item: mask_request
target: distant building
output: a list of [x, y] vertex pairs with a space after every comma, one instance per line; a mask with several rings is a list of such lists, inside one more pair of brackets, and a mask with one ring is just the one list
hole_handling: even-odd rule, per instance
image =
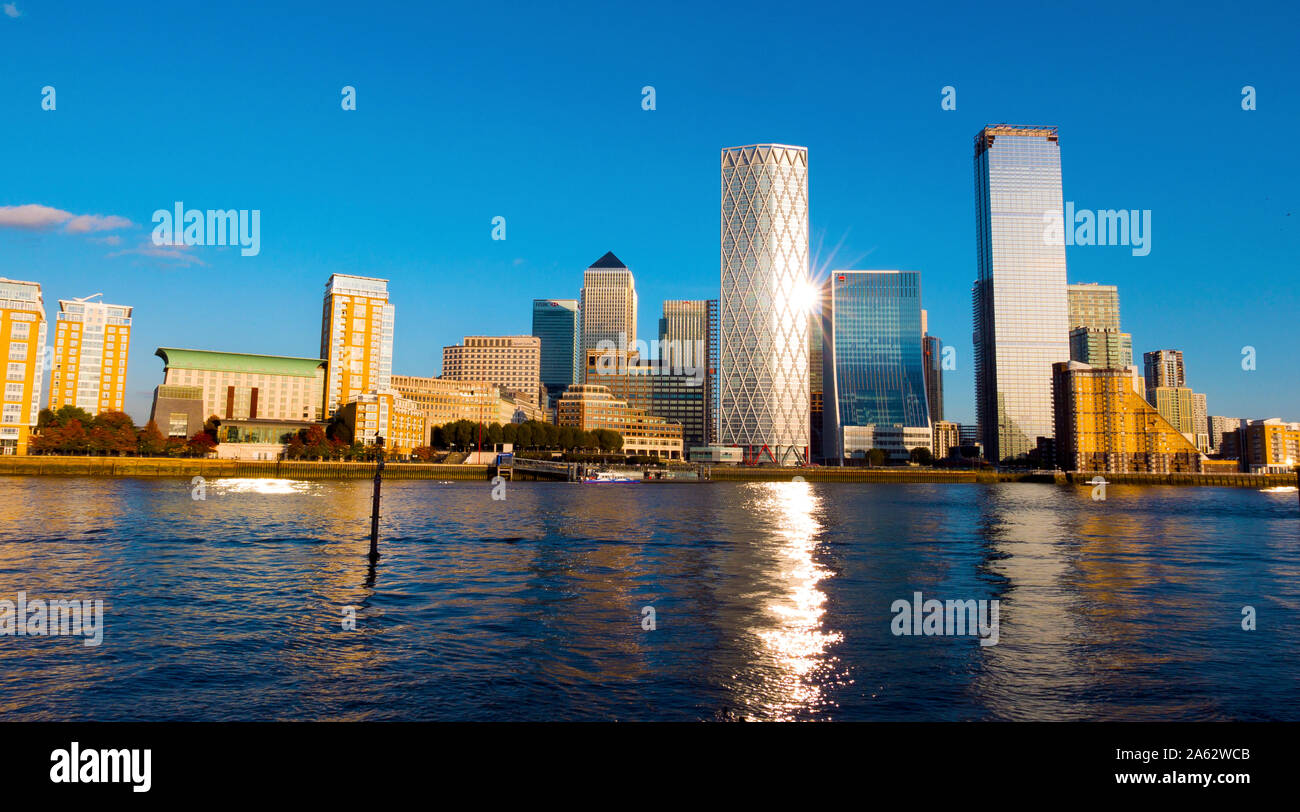
[[962, 445], [959, 425], [954, 422], [942, 420], [933, 422], [933, 453], [936, 458], [944, 458], [950, 456], [953, 450], [958, 448]]
[[678, 371], [630, 354], [625, 351], [611, 350], [604, 353], [593, 350], [587, 353], [585, 379], [590, 383], [607, 387], [614, 398], [626, 401], [627, 405], [681, 426], [685, 448], [707, 445], [708, 405], [704, 369], [683, 368]]
[[27, 453], [30, 436], [38, 421], [40, 400], [44, 375], [43, 355], [46, 344], [46, 319], [40, 283], [0, 278], [0, 347], [7, 347], [7, 363], [2, 414], [0, 418], [0, 455], [23, 455]]
[[459, 381], [451, 379], [401, 375], [394, 375], [392, 379], [394, 391], [415, 405], [424, 416], [421, 445], [429, 445], [431, 428], [462, 420], [486, 424], [519, 422], [544, 419], [545, 412], [534, 403], [514, 397], [498, 385], [487, 381]]
[[1209, 416], [1209, 428], [1211, 452], [1217, 454], [1223, 454], [1223, 442], [1224, 436], [1235, 431], [1245, 423], [1239, 418], [1234, 418], [1219, 416]]
[[1149, 398], [1154, 397], [1154, 390], [1158, 388], [1185, 387], [1186, 383], [1182, 350], [1159, 350], [1143, 353], [1145, 384]]
[[1070, 330], [1070, 359], [1095, 367], [1118, 368], [1127, 368], [1133, 365], [1132, 344], [1131, 335], [1111, 328], [1104, 329], [1084, 327], [1076, 327]]
[[1235, 451], [1241, 471], [1252, 473], [1292, 473], [1300, 463], [1300, 422], [1289, 422], [1276, 418], [1242, 420], [1239, 428], [1224, 435], [1224, 447]]
[[613, 397], [608, 387], [592, 384], [571, 386], [557, 404], [558, 424], [586, 431], [605, 429], [614, 431], [623, 437], [622, 453], [629, 455], [652, 456], [678, 460], [683, 459], [682, 427], [629, 406], [626, 401]]
[[943, 420], [942, 340], [928, 333], [928, 320], [926, 311], [922, 310], [923, 331], [923, 360], [925, 372], [925, 386], [930, 418], [933, 422]]
[[607, 252], [584, 271], [583, 287], [581, 291], [582, 349], [578, 356], [580, 364], [590, 351], [597, 349], [603, 341], [617, 349], [626, 350], [637, 340], [637, 295], [633, 275], [625, 264], [611, 252]]
[[843, 426], [842, 431], [842, 458], [865, 458], [872, 449], [882, 449], [891, 460], [900, 461], [909, 459], [912, 451], [919, 448], [930, 451], [933, 456], [933, 434], [930, 427], [890, 425]]
[[[200, 390], [205, 415], [214, 415], [223, 420], [267, 420], [309, 423], [323, 420], [323, 395], [326, 377], [325, 360], [317, 359], [161, 347], [154, 352], [165, 363], [163, 383], [165, 387], [196, 387]], [[150, 415], [164, 433], [169, 433], [170, 415]]]
[[557, 400], [568, 386], [579, 382], [582, 374], [581, 363], [581, 315], [579, 299], [534, 299], [532, 313], [532, 335], [540, 340], [540, 378], [546, 389], [548, 400]]
[[1207, 399], [1205, 394], [1193, 392], [1193, 433], [1195, 437], [1194, 442], [1204, 455], [1210, 453], [1210, 440]]
[[811, 456], [820, 459], [824, 457], [824, 413], [825, 403], [823, 379], [823, 348], [822, 322], [820, 316], [810, 316], [808, 320], [809, 326], [809, 375]]
[[201, 386], [178, 385], [160, 385], [155, 387], [150, 416], [161, 433], [167, 438], [188, 439], [203, 430], [207, 415], [204, 391]]
[[326, 283], [322, 316], [321, 357], [327, 361], [329, 377], [324, 394], [324, 409], [326, 418], [358, 394], [391, 388], [395, 306], [388, 300], [387, 279], [333, 273]]
[[[882, 442], [893, 457], [906, 457], [911, 447], [931, 447], [933, 441], [925, 385], [926, 375], [922, 346], [919, 272], [911, 271], [859, 271], [835, 270], [824, 285], [822, 315], [824, 343], [823, 372], [825, 411], [823, 421], [824, 455], [827, 460], [841, 459], [855, 452], [871, 450], [870, 442]], [[917, 443], [899, 452], [908, 441]], [[875, 427], [871, 432], [857, 430], [863, 427]]]
[[338, 413], [348, 435], [342, 439], [361, 443], [368, 446], [375, 444], [378, 438], [384, 438], [386, 453], [398, 456], [409, 456], [415, 448], [429, 445], [429, 438], [425, 431], [424, 413], [416, 403], [403, 397], [394, 390], [362, 393], [341, 408]]
[[132, 307], [89, 301], [100, 294], [80, 299], [60, 300], [56, 324], [54, 355], [51, 368], [51, 386], [48, 399], [49, 408], [56, 411], [64, 405], [76, 406], [93, 415], [103, 412], [123, 410], [131, 327]]
[[704, 400], [704, 443], [716, 442], [718, 427], [718, 398], [717, 377], [719, 314], [719, 299], [703, 300], [666, 300], [663, 304], [663, 314], [659, 324], [659, 358], [675, 371], [701, 368], [703, 372]]
[[488, 381], [502, 387], [534, 405], [540, 406], [543, 400], [540, 374], [541, 340], [534, 336], [513, 335], [509, 336], [466, 336], [462, 344], [443, 347], [443, 378], [459, 381]]
[[1196, 431], [1195, 414], [1195, 399], [1193, 390], [1184, 386], [1160, 386], [1152, 390], [1148, 389], [1148, 399], [1165, 419], [1181, 433], [1193, 437]]
[[1201, 454], [1191, 442], [1135, 392], [1126, 370], [1098, 368], [1072, 361], [1053, 365], [1053, 399], [1055, 418], [1054, 453], [1058, 467], [1068, 471], [1117, 473], [1134, 472], [1201, 472]]
[[1093, 283], [1083, 283], [1067, 285], [1068, 325], [1070, 331], [1079, 328], [1120, 332], [1120, 314], [1118, 290], [1116, 286]]

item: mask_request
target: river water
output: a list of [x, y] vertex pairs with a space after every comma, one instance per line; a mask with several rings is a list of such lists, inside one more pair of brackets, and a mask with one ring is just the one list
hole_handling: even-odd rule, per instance
[[[0, 600], [103, 600], [103, 643], [90, 647], [74, 636], [0, 636], [0, 720], [1300, 720], [1300, 512], [1296, 493], [1195, 487], [1108, 487], [1105, 501], [1092, 500], [1089, 488], [1034, 484], [954, 485], [774, 482], [637, 485], [510, 483], [497, 500], [489, 482], [390, 481], [384, 487], [381, 559], [372, 571], [366, 558], [371, 482], [210, 479], [199, 501], [187, 479], [0, 477]], [[998, 601], [996, 641], [976, 634], [901, 634], [895, 601], [911, 603], [919, 591], [923, 600]]]

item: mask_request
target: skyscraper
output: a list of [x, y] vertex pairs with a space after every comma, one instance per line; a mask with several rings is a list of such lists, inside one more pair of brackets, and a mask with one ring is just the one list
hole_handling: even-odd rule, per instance
[[26, 455], [31, 431], [37, 424], [44, 371], [43, 356], [46, 338], [46, 319], [40, 283], [0, 278], [0, 347], [6, 348], [7, 363], [2, 413], [0, 417], [0, 455]]
[[704, 417], [705, 429], [702, 440], [707, 445], [717, 442], [718, 428], [717, 422], [718, 400], [717, 376], [719, 329], [719, 301], [715, 299], [703, 300], [666, 300], [663, 305], [663, 316], [660, 320], [659, 337], [661, 358], [666, 359], [671, 369], [679, 371], [702, 366], [704, 370]]
[[783, 465], [807, 462], [810, 422], [808, 314], [814, 298], [808, 279], [808, 164], [806, 147], [760, 144], [721, 150], [721, 272], [719, 386], [719, 443], [744, 447], [746, 458], [759, 462], [760, 456]]
[[[913, 271], [857, 271], [835, 270], [825, 284], [822, 309], [824, 412], [823, 422], [824, 454], [828, 461], [879, 446], [895, 457], [905, 456], [915, 446], [930, 448], [933, 442], [926, 391], [920, 303], [920, 273]], [[853, 427], [873, 427], [873, 432], [851, 432]], [[905, 429], [915, 429], [910, 438]]]
[[390, 388], [392, 364], [395, 306], [388, 301], [387, 280], [334, 273], [326, 283], [322, 316], [321, 357], [328, 362], [328, 381], [325, 392], [325, 416], [330, 417], [342, 406], [360, 394]]
[[540, 339], [540, 375], [550, 400], [558, 400], [568, 386], [578, 383], [582, 378], [580, 351], [581, 347], [581, 329], [579, 301], [575, 299], [533, 299], [532, 335]]
[[121, 411], [123, 407], [131, 327], [131, 307], [91, 301], [100, 293], [79, 299], [59, 301], [50, 392], [47, 402], [52, 411], [71, 404], [93, 415], [106, 411]]
[[942, 344], [941, 338], [928, 334], [928, 312], [923, 309], [921, 314], [923, 341], [923, 353], [925, 373], [925, 384], [930, 420], [935, 423], [943, 420], [943, 405]]
[[1069, 361], [1067, 285], [1064, 239], [1056, 239], [1044, 225], [1063, 221], [1063, 204], [1059, 145], [1056, 127], [1024, 127], [1005, 125], [987, 126], [976, 136], [974, 161], [976, 195], [978, 276], [973, 292], [976, 406], [986, 457], [994, 461], [1021, 457], [1037, 447], [1037, 437], [1053, 437], [1052, 364]]
[[1186, 383], [1184, 368], [1183, 353], [1179, 350], [1158, 350], [1144, 353], [1143, 357], [1146, 388], [1149, 393], [1160, 387], [1184, 387]]
[[582, 351], [579, 355], [579, 364], [581, 368], [588, 351], [597, 349], [601, 341], [612, 342], [616, 349], [629, 349], [636, 340], [637, 298], [633, 275], [624, 263], [608, 251], [584, 272], [584, 281], [581, 293]]

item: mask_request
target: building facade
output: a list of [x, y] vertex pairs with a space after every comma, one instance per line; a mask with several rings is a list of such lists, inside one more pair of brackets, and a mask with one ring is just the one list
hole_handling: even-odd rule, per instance
[[1195, 397], [1192, 389], [1182, 386], [1160, 386], [1148, 391], [1148, 396], [1162, 417], [1180, 432], [1190, 437], [1196, 433], [1195, 414]]
[[[824, 401], [823, 428], [824, 456], [827, 460], [844, 458], [874, 437], [893, 443], [893, 435], [882, 430], [894, 427], [916, 429], [915, 436], [926, 435], [925, 448], [932, 446], [926, 379], [920, 300], [920, 273], [913, 271], [859, 271], [834, 270], [825, 284], [822, 299], [823, 371]], [[854, 443], [848, 442], [849, 427], [876, 427], [876, 432], [853, 431]]]
[[[923, 363], [925, 371], [925, 386], [930, 419], [935, 422], [943, 419], [942, 343], [939, 337], [931, 335], [923, 328]], [[923, 311], [923, 322], [927, 321], [924, 317], [925, 311]]]
[[[170, 348], [157, 348], [155, 353], [165, 364], [163, 386], [168, 387], [195, 387], [200, 390], [204, 414], [224, 420], [266, 420], [310, 423], [324, 420], [323, 394], [326, 380], [326, 361], [316, 359]], [[170, 433], [171, 416], [156, 413], [150, 416], [164, 433]], [[155, 397], [155, 410], [162, 392]]]
[[632, 407], [625, 401], [614, 397], [607, 386], [592, 384], [570, 386], [557, 405], [558, 424], [586, 431], [605, 429], [614, 431], [623, 437], [623, 453], [628, 455], [651, 456], [679, 460], [683, 459], [683, 447], [682, 427]]
[[1159, 350], [1143, 353], [1145, 384], [1147, 391], [1153, 395], [1155, 389], [1170, 387], [1186, 387], [1183, 353], [1179, 350]]
[[959, 448], [961, 444], [959, 424], [951, 421], [939, 420], [933, 423], [933, 453], [935, 457], [940, 459], [948, 457], [954, 449]]
[[23, 455], [27, 453], [32, 431], [37, 425], [44, 377], [43, 355], [46, 344], [46, 319], [40, 283], [0, 278], [0, 347], [4, 348], [6, 363], [5, 391], [0, 416], [0, 455]]
[[1129, 374], [1122, 369], [1098, 368], [1072, 361], [1053, 365], [1055, 428], [1054, 451], [1057, 466], [1067, 471], [1119, 473], [1136, 472], [1157, 473], [1202, 471], [1201, 454], [1191, 442], [1134, 391]]
[[1131, 335], [1112, 328], [1102, 328], [1079, 326], [1071, 329], [1069, 334], [1070, 348], [1070, 359], [1096, 367], [1121, 368], [1125, 369], [1133, 365], [1132, 344]]
[[384, 438], [385, 452], [400, 457], [409, 456], [415, 448], [429, 445], [424, 412], [416, 403], [403, 397], [394, 390], [361, 393], [337, 412], [352, 440], [368, 446], [375, 444], [378, 438]]
[[807, 463], [810, 423], [808, 317], [815, 298], [808, 276], [808, 157], [806, 147], [762, 144], [724, 149], [721, 153], [721, 295], [719, 309], [719, 444], [742, 446], [749, 461], [765, 460], [783, 465]]
[[682, 374], [697, 374], [693, 371], [702, 368], [704, 393], [704, 430], [702, 442], [696, 445], [710, 445], [717, 442], [718, 430], [718, 397], [719, 299], [703, 300], [665, 300], [663, 307], [663, 316], [660, 321], [660, 358], [666, 359], [670, 368]]
[[558, 400], [567, 387], [580, 382], [582, 373], [581, 313], [579, 299], [534, 299], [532, 311], [532, 335], [540, 340], [540, 378], [546, 390], [548, 401]]
[[322, 316], [321, 357], [327, 361], [329, 375], [324, 395], [325, 416], [331, 416], [343, 405], [362, 393], [390, 389], [391, 383], [395, 308], [388, 298], [387, 279], [337, 274], [333, 274], [326, 283]]
[[1118, 290], [1116, 286], [1093, 283], [1081, 283], [1067, 285], [1068, 325], [1070, 330], [1081, 328], [1099, 330], [1120, 330], [1120, 315]]
[[94, 415], [105, 411], [123, 411], [131, 329], [131, 307], [90, 301], [100, 294], [80, 299], [58, 301], [60, 310], [56, 318], [55, 341], [48, 406], [55, 411], [65, 405], [77, 406]]
[[612, 350], [604, 353], [592, 350], [587, 357], [586, 381], [607, 387], [614, 398], [625, 401], [631, 407], [681, 426], [683, 441], [686, 449], [708, 445], [706, 438], [708, 414], [707, 405], [707, 391], [701, 373], [698, 377], [690, 367], [675, 371], [633, 356], [626, 352]]
[[1059, 140], [1056, 127], [985, 126], [975, 139], [975, 169], [978, 275], [973, 294], [976, 407], [986, 457], [992, 461], [1021, 458], [1037, 447], [1037, 438], [1053, 436], [1052, 364], [1069, 360], [1067, 283], [1064, 239], [1057, 239], [1045, 229], [1045, 222], [1064, 220]]
[[462, 344], [443, 347], [443, 378], [459, 381], [486, 381], [498, 385], [534, 406], [540, 406], [543, 400], [540, 366], [541, 360], [541, 340], [535, 336], [514, 335], [510, 336], [466, 336]]
[[1234, 444], [1239, 450], [1240, 470], [1250, 473], [1292, 473], [1300, 463], [1300, 422], [1289, 422], [1276, 418], [1254, 420], [1245, 420], [1235, 433]]
[[396, 375], [392, 378], [394, 391], [417, 406], [424, 416], [424, 444], [428, 444], [432, 427], [462, 420], [485, 424], [519, 422], [542, 419], [545, 413], [538, 405], [504, 392], [500, 386], [486, 381], [460, 381], [443, 378]]
[[597, 349], [603, 341], [620, 350], [628, 349], [637, 339], [637, 296], [633, 275], [624, 263], [610, 252], [608, 252], [585, 270], [581, 295], [581, 350], [578, 362], [586, 358], [588, 352]]

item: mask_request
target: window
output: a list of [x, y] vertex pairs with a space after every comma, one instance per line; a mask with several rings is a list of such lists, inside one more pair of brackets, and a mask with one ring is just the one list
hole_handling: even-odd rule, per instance
[[9, 360], [14, 361], [25, 361], [27, 358], [27, 342], [11, 342], [9, 350]]
[[187, 437], [188, 423], [188, 418], [186, 413], [169, 413], [168, 437]]
[[28, 339], [29, 337], [30, 324], [25, 322], [17, 322], [12, 325], [11, 332], [11, 339]]

